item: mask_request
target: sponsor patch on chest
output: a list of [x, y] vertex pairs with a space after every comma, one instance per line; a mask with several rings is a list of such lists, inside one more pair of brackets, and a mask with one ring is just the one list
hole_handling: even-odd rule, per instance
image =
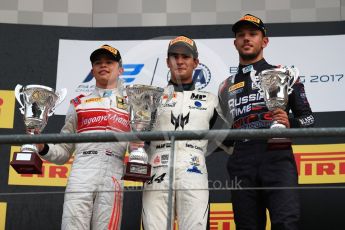
[[129, 123], [129, 118], [128, 113], [124, 113], [114, 109], [103, 109], [101, 108], [97, 109], [93, 109], [81, 109], [77, 110], [78, 123], [77, 128], [78, 133], [86, 131], [105, 130], [109, 129], [110, 130], [121, 132], [127, 132], [130, 130]]

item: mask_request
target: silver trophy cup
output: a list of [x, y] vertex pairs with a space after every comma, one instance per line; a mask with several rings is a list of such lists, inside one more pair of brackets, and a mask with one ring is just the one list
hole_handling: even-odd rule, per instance
[[[173, 87], [168, 87], [164, 89], [163, 88], [146, 85], [135, 84], [133, 85], [129, 85], [125, 87], [125, 91], [127, 102], [129, 106], [130, 118], [130, 124], [132, 132], [150, 131], [156, 123], [156, 119], [158, 115], [158, 110], [162, 105], [163, 96], [166, 95], [168, 102], [172, 98], [173, 92]], [[129, 154], [129, 160], [127, 164], [126, 171], [123, 179], [129, 180], [138, 181], [145, 181], [150, 179], [151, 175], [151, 166], [148, 162], [148, 156], [143, 146], [133, 150]]]
[[[290, 67], [284, 66], [284, 67], [265, 70], [256, 75], [255, 74], [256, 71], [252, 71], [250, 74], [253, 84], [258, 88], [260, 93], [263, 95], [267, 108], [272, 111], [278, 108], [285, 110], [288, 103], [288, 98], [289, 94], [293, 91], [292, 87], [298, 79], [299, 73], [298, 69], [292, 66]], [[268, 149], [273, 150], [277, 150], [289, 148], [293, 142], [288, 138], [270, 138], [268, 141]], [[286, 128], [286, 126], [274, 120], [269, 128]]]
[[[272, 111], [278, 108], [285, 110], [288, 103], [288, 98], [289, 94], [293, 91], [292, 87], [298, 79], [299, 73], [298, 69], [294, 67], [288, 67], [284, 66], [284, 67], [265, 70], [256, 75], [256, 71], [252, 71], [250, 74], [252, 82], [259, 90], [259, 91], [264, 97], [265, 102], [268, 109]], [[276, 121], [273, 121], [271, 127], [272, 128], [286, 128], [285, 125], [281, 124]]]
[[[23, 115], [26, 132], [30, 135], [40, 134], [46, 125], [49, 117], [55, 112], [55, 108], [63, 101], [67, 93], [66, 88], [56, 92], [52, 88], [41, 85], [31, 85], [23, 86], [18, 84], [15, 88], [15, 96], [20, 106], [20, 110]], [[25, 144], [21, 146], [20, 152], [15, 152], [11, 165], [19, 174], [28, 173], [42, 173], [42, 160], [37, 156], [38, 150], [36, 144]]]

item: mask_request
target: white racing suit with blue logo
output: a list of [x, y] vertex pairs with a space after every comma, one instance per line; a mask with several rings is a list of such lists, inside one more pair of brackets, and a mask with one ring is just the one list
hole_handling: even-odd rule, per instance
[[[177, 221], [179, 229], [206, 229], [208, 220], [209, 199], [208, 182], [208, 175], [205, 162], [208, 140], [187, 140], [187, 141], [175, 141], [175, 174], [174, 189], [176, 189], [173, 196], [173, 212]], [[157, 124], [153, 129], [157, 131], [194, 130], [208, 130], [217, 117], [220, 112], [217, 96], [207, 92], [194, 90], [194, 84], [179, 87], [174, 85], [175, 90], [173, 98], [161, 108], [157, 120]], [[153, 141], [149, 143], [148, 151], [149, 155], [149, 161], [152, 166], [151, 180], [145, 183], [143, 197], [143, 209], [142, 213], [143, 227], [146, 230], [159, 230], [167, 228], [168, 208], [169, 170], [169, 166], [171, 146], [171, 142], [167, 140], [165, 141]]]
[[[125, 142], [113, 142], [101, 143], [71, 143], [53, 144], [45, 145], [44, 150], [40, 154], [42, 158], [51, 162], [58, 164], [64, 164], [68, 162], [74, 152], [74, 159], [67, 185], [64, 200], [62, 223], [62, 229], [120, 229], [123, 197], [123, 183], [121, 180], [123, 173], [123, 160], [127, 145]], [[72, 100], [66, 117], [65, 124], [60, 133], [88, 133], [125, 132], [129, 131], [129, 118], [127, 110], [122, 98], [116, 90], [106, 91], [96, 88], [90, 95], [78, 97]]]

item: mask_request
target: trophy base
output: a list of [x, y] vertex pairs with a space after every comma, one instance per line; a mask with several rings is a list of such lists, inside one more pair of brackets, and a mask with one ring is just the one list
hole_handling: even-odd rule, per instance
[[287, 138], [273, 138], [269, 139], [267, 143], [268, 143], [268, 150], [282, 150], [291, 148], [292, 143], [291, 139]]
[[124, 180], [139, 181], [144, 182], [151, 179], [151, 165], [149, 164], [145, 164], [134, 162], [127, 162], [126, 170], [124, 175], [123, 178]]
[[13, 158], [10, 164], [15, 170], [18, 174], [42, 174], [42, 165], [43, 163], [41, 159], [36, 153], [30, 152], [15, 152], [13, 156]]

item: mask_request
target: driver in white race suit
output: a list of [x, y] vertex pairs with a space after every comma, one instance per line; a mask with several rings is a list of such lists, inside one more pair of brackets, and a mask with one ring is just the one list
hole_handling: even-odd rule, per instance
[[[121, 179], [123, 172], [123, 160], [127, 145], [127, 143], [121, 142], [115, 142], [99, 143], [78, 143], [44, 144], [39, 144], [40, 156], [44, 159], [57, 164], [63, 164], [67, 163], [75, 151], [74, 158], [70, 175], [68, 179], [64, 201], [62, 224], [62, 229], [120, 229], [122, 212], [123, 192], [123, 182]], [[86, 133], [125, 132], [129, 131], [129, 116], [123, 99], [117, 89], [118, 78], [123, 71], [120, 52], [116, 49], [108, 45], [104, 45], [93, 52], [90, 57], [92, 65], [92, 73], [96, 81], [96, 86], [93, 92], [87, 96], [80, 96], [72, 100], [61, 133]]]
[[[160, 131], [205, 130], [210, 128], [217, 118], [220, 113], [219, 108], [218, 97], [208, 92], [196, 90], [193, 81], [193, 70], [199, 65], [198, 53], [195, 41], [189, 38], [183, 36], [179, 36], [169, 42], [167, 64], [171, 72], [171, 78], [169, 84], [174, 86], [174, 93], [172, 99], [161, 108], [157, 120], [157, 124], [153, 130]], [[173, 211], [180, 230], [187, 229], [196, 229], [201, 230], [207, 228], [209, 208], [208, 174], [205, 162], [205, 155], [207, 148], [208, 140], [184, 140], [175, 142], [175, 181], [174, 185], [176, 190], [173, 194]], [[151, 141], [148, 146], [149, 162], [152, 166], [152, 178], [144, 184], [142, 219], [143, 223], [144, 230], [158, 230], [167, 229], [168, 207], [169, 170], [168, 163], [170, 159], [171, 142], [168, 140], [164, 141]]]

